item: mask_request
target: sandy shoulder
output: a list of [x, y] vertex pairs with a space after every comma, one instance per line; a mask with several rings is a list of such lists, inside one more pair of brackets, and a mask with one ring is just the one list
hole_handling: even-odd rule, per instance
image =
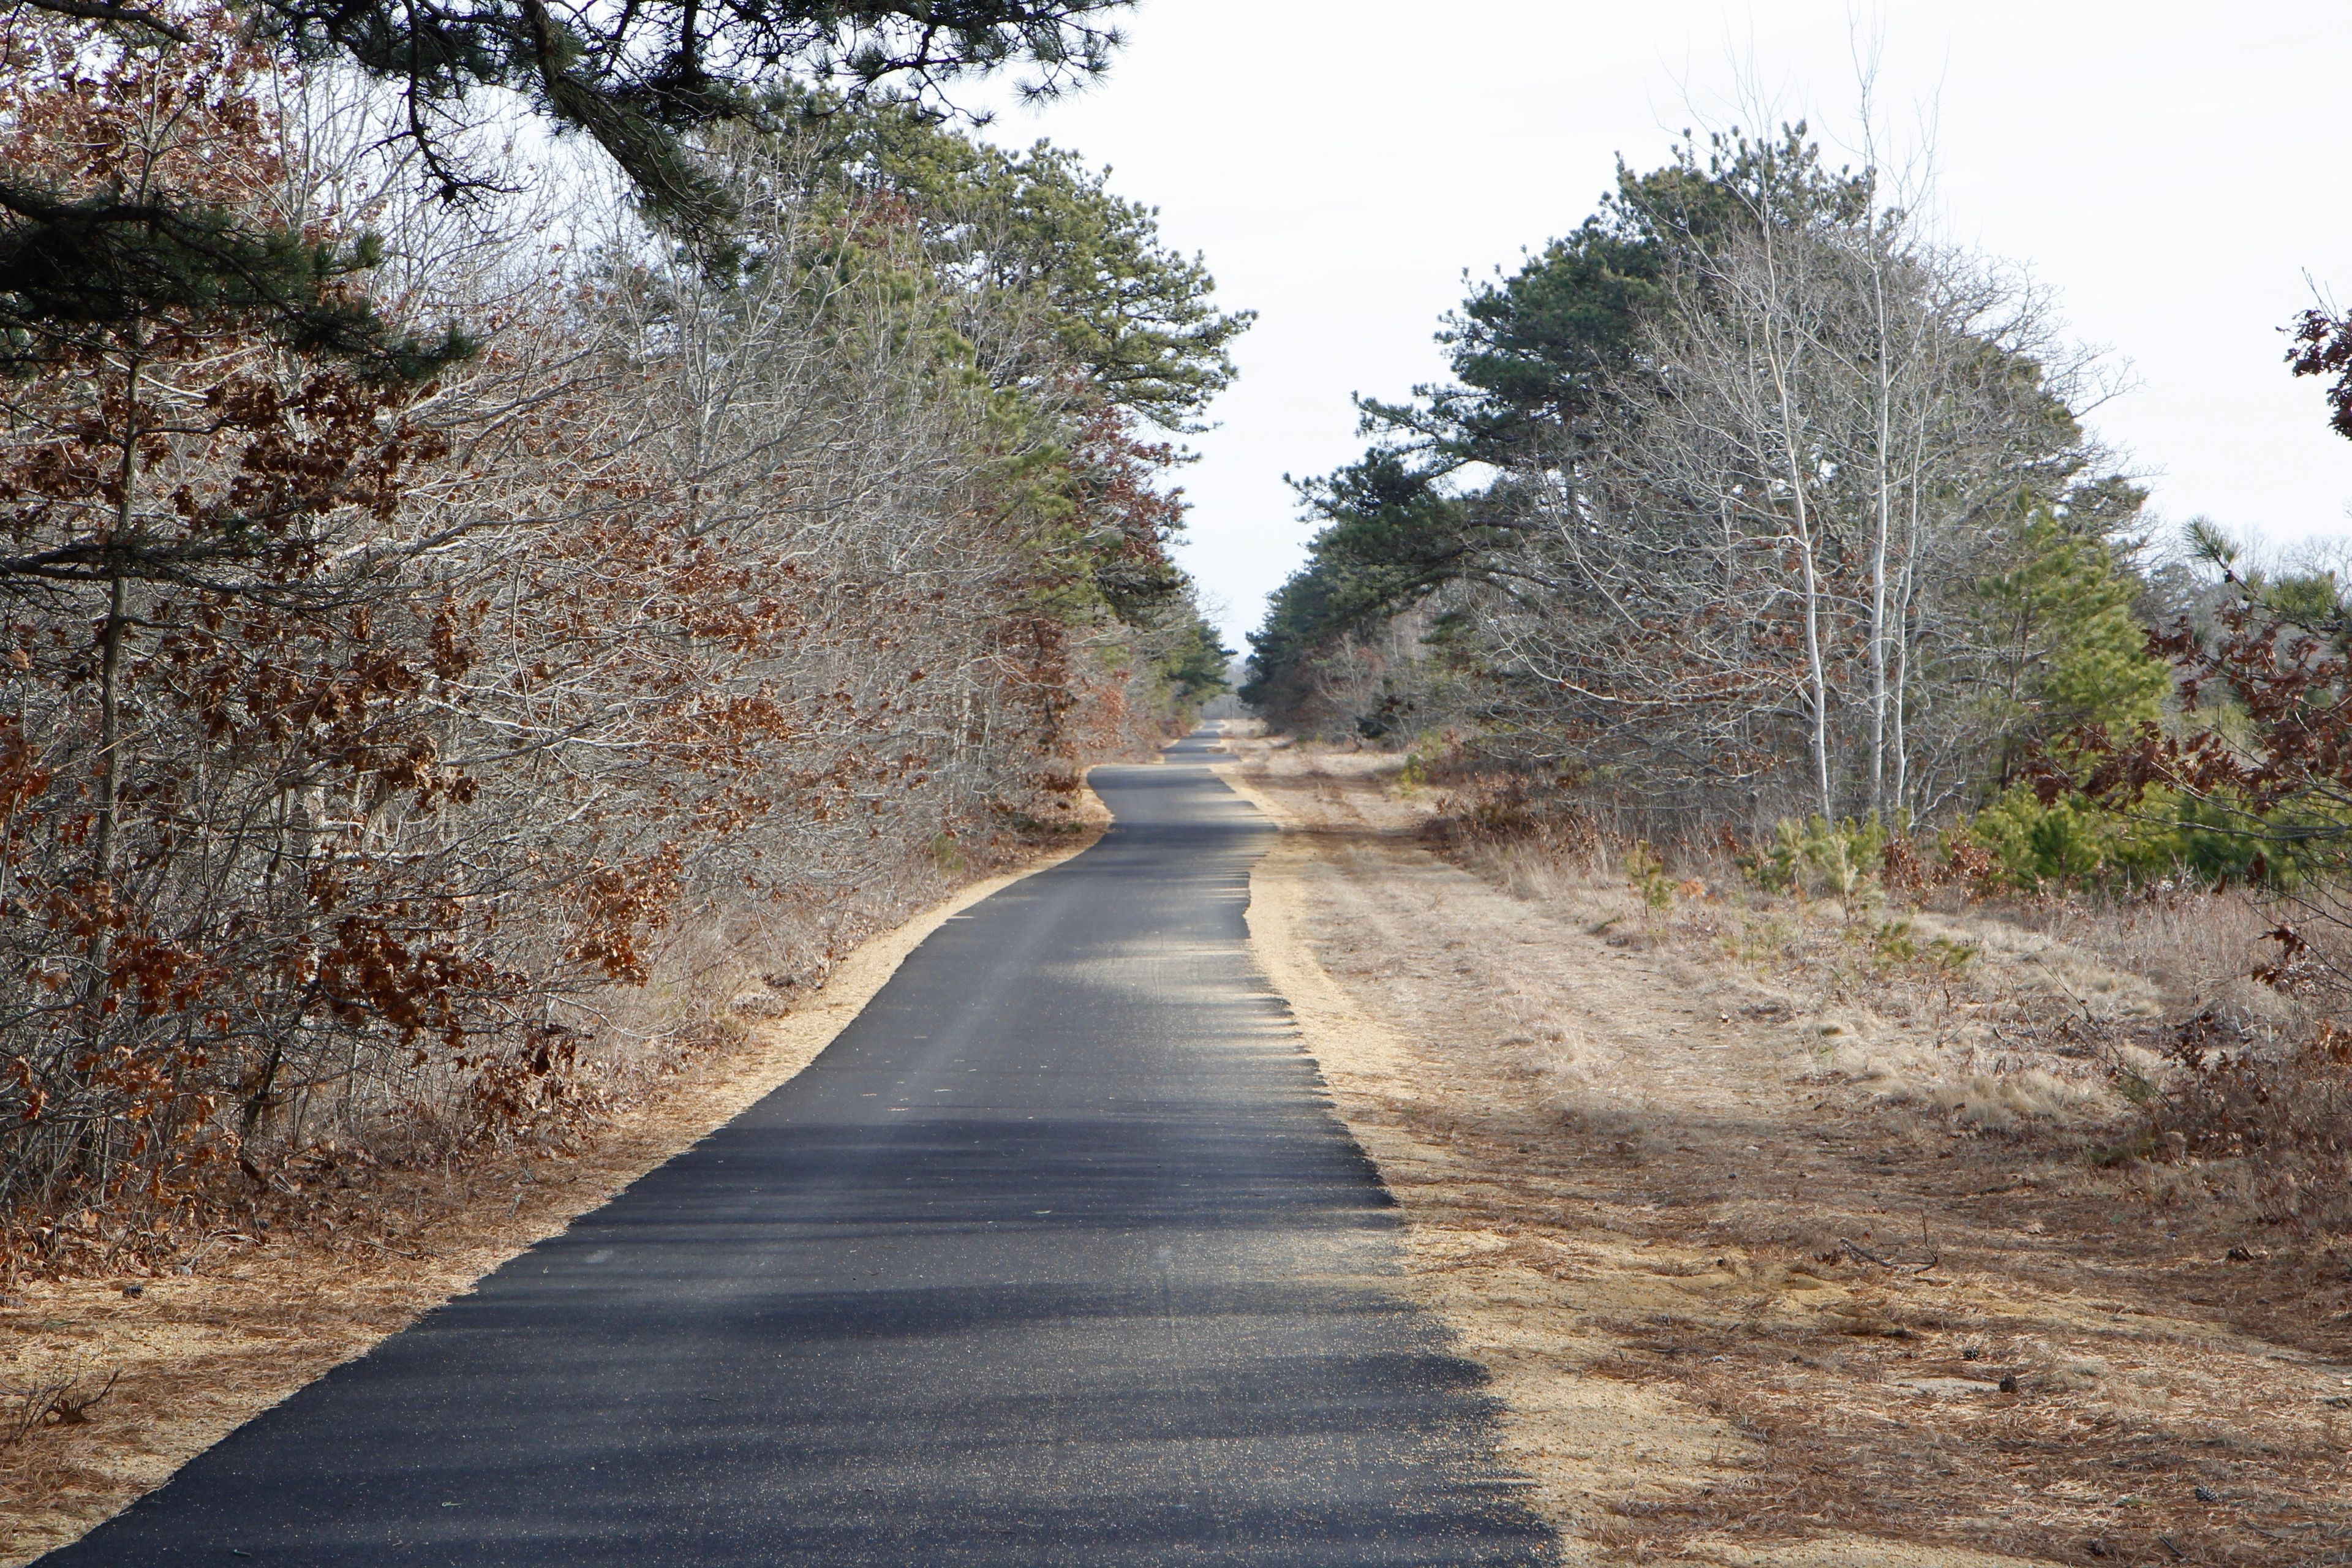
[[1992, 1568], [2026, 1563], [2309, 1561], [2280, 1547], [2352, 1537], [2345, 1366], [2249, 1333], [2196, 1305], [2195, 1259], [2158, 1274], [2116, 1216], [2127, 1194], [2065, 1190], [2081, 1171], [1890, 1108], [1857, 1073], [1832, 1071], [1825, 1026], [1736, 963], [1638, 935], [1639, 900], [1605, 886], [1539, 900], [1517, 896], [1419, 847], [1419, 811], [1359, 765], [1264, 755], [1220, 773], [1286, 830], [1252, 876], [1252, 946], [1409, 1223], [1407, 1292], [1444, 1319], [1505, 1405], [1503, 1445], [1576, 1563], [1678, 1563], [1778, 1568]]
[[[1567, 1537], [1569, 1563], [1591, 1562], [1607, 1521], [1595, 1509], [1606, 1500], [1694, 1490], [1728, 1475], [1742, 1434], [1656, 1390], [1562, 1374], [1562, 1359], [1589, 1361], [1612, 1348], [1582, 1329], [1583, 1313], [1566, 1304], [1550, 1279], [1517, 1262], [1508, 1238], [1449, 1212], [1442, 1195], [1455, 1181], [1476, 1173], [1443, 1143], [1415, 1134], [1441, 1065], [1380, 1017], [1324, 967], [1308, 938], [1344, 884], [1307, 814], [1229, 765], [1218, 774], [1286, 831], [1253, 870], [1247, 923], [1254, 953], [1291, 1011], [1343, 1117], [1405, 1212], [1408, 1294], [1448, 1326], [1460, 1350], [1486, 1368], [1503, 1407], [1505, 1458], [1534, 1483], [1528, 1501]], [[1353, 846], [1347, 853], [1384, 862], [1374, 874], [1401, 900], [1412, 898], [1420, 882], [1446, 879], [1450, 869], [1408, 847]]]

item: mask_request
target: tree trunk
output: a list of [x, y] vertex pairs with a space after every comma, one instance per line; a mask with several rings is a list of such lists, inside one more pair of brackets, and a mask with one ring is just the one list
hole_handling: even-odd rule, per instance
[[118, 890], [121, 761], [121, 659], [128, 629], [128, 582], [121, 552], [133, 522], [138, 477], [140, 355], [135, 349], [128, 363], [122, 449], [118, 479], [120, 490], [108, 542], [109, 571], [108, 611], [100, 632], [100, 710], [97, 795], [91, 841], [93, 880], [104, 903], [89, 947], [88, 987], [88, 1037], [94, 1047], [102, 1030], [109, 982], [111, 921]]
[[1825, 821], [1835, 821], [1827, 739], [1828, 708], [1825, 665], [1820, 630], [1821, 590], [1813, 526], [1788, 365], [1780, 338], [1785, 325], [1778, 261], [1769, 221], [1765, 226], [1764, 253], [1769, 290], [1762, 336], [1772, 379], [1781, 444], [1791, 488], [1794, 534], [1801, 554], [1805, 650], [1812, 710], [1811, 746], [1820, 813]]
[[1870, 252], [1873, 291], [1873, 342], [1875, 361], [1874, 426], [1874, 507], [1868, 658], [1871, 710], [1869, 811], [1885, 820], [1889, 690], [1887, 663], [1887, 566], [1892, 523], [1891, 384], [1891, 348], [1885, 297], [1884, 259], [1874, 242]]

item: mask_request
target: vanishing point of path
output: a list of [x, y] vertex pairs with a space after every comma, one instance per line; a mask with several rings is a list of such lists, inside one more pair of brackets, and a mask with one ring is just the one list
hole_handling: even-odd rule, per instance
[[231, 1435], [162, 1489], [45, 1564], [711, 1568], [1246, 1564], [1275, 1568], [1548, 1563], [1552, 1542], [1492, 1460], [1488, 1404], [1430, 1322], [1391, 1295], [1397, 1224], [1244, 946], [1248, 872], [1271, 830], [1204, 767], [1197, 738], [1155, 767], [1102, 768], [1093, 776], [1117, 823], [1097, 847], [976, 905], [930, 937], [816, 1063], [725, 1128], [454, 1300]]

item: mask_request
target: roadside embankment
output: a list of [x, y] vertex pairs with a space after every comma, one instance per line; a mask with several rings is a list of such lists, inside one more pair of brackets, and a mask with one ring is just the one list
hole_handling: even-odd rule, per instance
[[2289, 1268], [2238, 1208], [2210, 1197], [2215, 1174], [2100, 1154], [2133, 1107], [2114, 1089], [2118, 1064], [2066, 1043], [2023, 1043], [1988, 997], [2030, 986], [2097, 1021], [2161, 1005], [2161, 987], [2085, 950], [1982, 918], [1966, 935], [1979, 965], [1964, 984], [1935, 968], [1925, 919], [1898, 963], [1880, 921], [1853, 938], [1863, 957], [1834, 973], [1782, 960], [1790, 946], [1837, 935], [1768, 928], [1786, 911], [1741, 911], [1737, 889], [1685, 888], [1669, 917], [1617, 874], [1512, 877], [1456, 863], [1423, 847], [1433, 803], [1395, 784], [1398, 760], [1239, 742], [1224, 775], [1286, 830], [1252, 879], [1251, 936], [1352, 1127], [1409, 1220], [1409, 1291], [1445, 1318], [1507, 1405], [1507, 1447], [1577, 1563], [1672, 1563], [1806, 1568], [1990, 1568], [1998, 1563], [2305, 1564], [2352, 1560], [2352, 1319], [2321, 1269]]
[[410, 1322], [715, 1131], [806, 1067], [860, 1011], [919, 943], [948, 919], [1012, 883], [1078, 854], [1102, 834], [1108, 813], [1087, 792], [1083, 829], [1021, 868], [976, 881], [856, 947], [817, 986], [741, 1016], [718, 1045], [681, 1056], [573, 1131], [563, 1153], [482, 1151], [438, 1168], [388, 1170], [315, 1163], [275, 1174], [303, 1218], [262, 1234], [224, 1233], [162, 1276], [19, 1280], [0, 1303], [0, 1566], [16, 1568], [107, 1519], [247, 1420]]

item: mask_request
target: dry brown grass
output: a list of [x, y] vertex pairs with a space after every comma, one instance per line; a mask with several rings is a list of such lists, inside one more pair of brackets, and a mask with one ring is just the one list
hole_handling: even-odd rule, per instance
[[[397, 1167], [321, 1153], [272, 1173], [243, 1228], [221, 1230], [158, 1268], [136, 1263], [130, 1273], [17, 1279], [0, 1294], [0, 1568], [25, 1563], [108, 1518], [243, 1422], [404, 1325], [715, 1130], [812, 1061], [924, 938], [950, 915], [1018, 878], [1077, 853], [1098, 836], [1108, 816], [1088, 792], [1086, 829], [1018, 870], [987, 879], [845, 951], [801, 986], [748, 988], [699, 1047], [601, 1076], [598, 1115], [561, 1140]], [[105, 1397], [81, 1410], [75, 1405], [104, 1388]]]
[[[1614, 868], [1494, 856], [1454, 865], [1421, 847], [1433, 802], [1398, 794], [1381, 760], [1247, 749], [1235, 776], [1293, 829], [1254, 881], [1253, 930], [1350, 1121], [1412, 1221], [1414, 1290], [1452, 1321], [1510, 1407], [1510, 1446], [1579, 1561], [1802, 1564], [2054, 1563], [2307, 1563], [2351, 1562], [2352, 1249], [2312, 1226], [2258, 1225], [2227, 1162], [2116, 1160], [2140, 1112], [2116, 1087], [2178, 998], [2237, 963], [2252, 934], [2245, 910], [2207, 904], [2200, 921], [2161, 910], [1925, 909], [1895, 941], [1888, 910], [1749, 898], [1727, 884], [1677, 892], [1672, 910], [1649, 910]], [[1958, 968], [1927, 953], [1937, 937], [1977, 949]]]

